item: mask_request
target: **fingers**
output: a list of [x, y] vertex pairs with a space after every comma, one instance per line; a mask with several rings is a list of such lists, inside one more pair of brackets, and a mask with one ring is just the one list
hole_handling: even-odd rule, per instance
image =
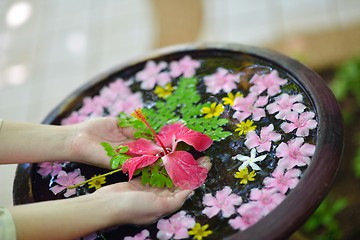
[[201, 167], [206, 168], [208, 170], [210, 170], [212, 166], [211, 162], [209, 157], [205, 156], [203, 157], [201, 157], [197, 159], [197, 161]]

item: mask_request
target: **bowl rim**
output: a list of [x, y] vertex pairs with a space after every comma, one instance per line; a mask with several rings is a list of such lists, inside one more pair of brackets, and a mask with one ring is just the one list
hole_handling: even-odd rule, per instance
[[[156, 50], [146, 55], [121, 64], [97, 76], [73, 92], [47, 115], [42, 124], [52, 124], [60, 119], [67, 109], [73, 107], [76, 102], [76, 97], [81, 93], [88, 91], [96, 86], [113, 74], [122, 70], [158, 57], [178, 53], [202, 51], [230, 51], [236, 53], [246, 54], [266, 61], [286, 71], [301, 85], [311, 99], [315, 107], [318, 121], [316, 149], [308, 168], [296, 187], [289, 193], [284, 201], [268, 214], [251, 227], [226, 238], [227, 239], [285, 239], [300, 227], [312, 214], [326, 195], [334, 179], [340, 164], [343, 148], [343, 124], [340, 108], [332, 92], [318, 74], [301, 63], [291, 58], [271, 50], [239, 44], [225, 43], [192, 43], [172, 46]], [[15, 205], [34, 202], [32, 191], [32, 182], [31, 175], [33, 164], [19, 164], [16, 171], [13, 189], [13, 197]]]

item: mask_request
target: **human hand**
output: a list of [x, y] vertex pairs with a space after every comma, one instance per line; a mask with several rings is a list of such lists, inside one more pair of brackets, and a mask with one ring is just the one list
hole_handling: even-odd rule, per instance
[[134, 129], [130, 128], [122, 128], [118, 126], [118, 120], [115, 118], [106, 117], [108, 118], [101, 118], [93, 119], [74, 125], [72, 125], [73, 129], [73, 134], [70, 146], [70, 149], [72, 158], [71, 160], [106, 168], [110, 168], [109, 158], [100, 143], [103, 142], [107, 142], [114, 146], [120, 145], [133, 139]]
[[[146, 186], [142, 185], [140, 179], [138, 178], [127, 182], [123, 182], [106, 186], [101, 188], [92, 194], [105, 197], [111, 201], [106, 208], [114, 211], [113, 220], [111, 221], [115, 224], [150, 224], [165, 215], [175, 211], [181, 207], [188, 197], [193, 191], [191, 190], [172, 189], [151, 187], [147, 185]], [[201, 166], [209, 170], [211, 167], [210, 159], [207, 157], [202, 157], [197, 160]]]

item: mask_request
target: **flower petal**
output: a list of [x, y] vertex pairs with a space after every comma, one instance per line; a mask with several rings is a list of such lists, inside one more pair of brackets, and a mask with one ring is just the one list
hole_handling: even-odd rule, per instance
[[124, 173], [128, 172], [129, 176], [129, 182], [132, 178], [134, 173], [137, 169], [140, 169], [150, 165], [151, 164], [157, 161], [159, 158], [158, 156], [148, 155], [144, 155], [139, 157], [134, 157], [129, 159], [123, 164], [122, 169]]
[[149, 140], [141, 138], [135, 141], [123, 144], [124, 146], [128, 146], [129, 148], [126, 154], [131, 156], [142, 155], [155, 155], [161, 152], [162, 150], [163, 149]]
[[186, 143], [187, 144], [192, 146], [198, 151], [203, 151], [210, 147], [212, 143], [213, 142], [211, 138], [204, 134], [190, 129], [181, 123], [173, 123], [175, 124], [170, 124], [163, 127], [160, 131], [158, 135], [158, 136], [164, 144], [167, 148], [168, 147], [172, 146], [174, 139], [176, 143], [181, 141]]
[[174, 185], [182, 189], [187, 189], [191, 190], [195, 189], [204, 183], [206, 179], [208, 171], [207, 169], [200, 166], [190, 153], [183, 151], [176, 151], [167, 155], [162, 158], [164, 163], [165, 168], [170, 177], [173, 181]]

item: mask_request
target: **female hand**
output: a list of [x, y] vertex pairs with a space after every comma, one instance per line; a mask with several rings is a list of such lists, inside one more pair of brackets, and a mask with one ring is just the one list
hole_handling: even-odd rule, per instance
[[[114, 210], [114, 218], [112, 221], [116, 224], [148, 224], [153, 222], [165, 215], [173, 212], [180, 208], [193, 191], [191, 190], [172, 189], [151, 187], [147, 185], [146, 186], [142, 185], [140, 179], [138, 178], [127, 182], [123, 182], [103, 187], [92, 194], [110, 199], [109, 204], [107, 208]], [[201, 166], [209, 170], [211, 167], [210, 159], [207, 157], [202, 157], [197, 160]]]
[[[105, 168], [110, 168], [109, 158], [100, 143], [103, 142], [107, 142], [114, 146], [133, 140], [134, 129], [130, 128], [120, 128], [118, 125], [118, 120], [115, 118], [103, 118], [93, 119], [74, 125], [72, 125], [74, 133], [72, 138], [70, 147], [71, 151], [71, 160], [93, 165]], [[68, 158], [63, 160], [69, 160]]]

